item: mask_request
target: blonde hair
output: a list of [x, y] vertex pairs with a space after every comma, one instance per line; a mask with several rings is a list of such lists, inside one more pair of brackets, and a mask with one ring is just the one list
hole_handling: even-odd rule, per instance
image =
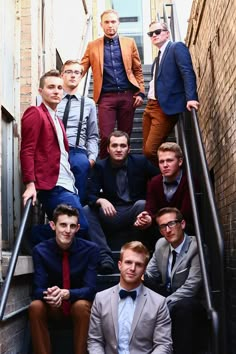
[[139, 241], [130, 241], [132, 242], [125, 243], [122, 247], [120, 253], [120, 260], [122, 261], [124, 253], [127, 250], [131, 250], [137, 253], [142, 254], [145, 256], [145, 264], [146, 266], [149, 260], [150, 255], [148, 250], [145, 245], [144, 245]]
[[104, 15], [110, 14], [114, 14], [118, 17], [117, 18], [119, 22], [119, 15], [117, 11], [112, 9], [107, 9], [109, 10], [106, 10], [101, 14], [100, 19], [101, 17], [101, 21], [102, 23], [102, 19]]
[[83, 71], [83, 67], [78, 60], [68, 60], [62, 65], [61, 70], [61, 72], [62, 74], [66, 66], [72, 65], [74, 64], [78, 64], [80, 67], [81, 73], [81, 75]]
[[169, 151], [174, 152], [177, 158], [179, 158], [183, 159], [183, 153], [181, 148], [177, 143], [171, 142], [166, 142], [162, 144], [158, 147], [157, 154], [158, 156], [159, 152], [164, 152]]

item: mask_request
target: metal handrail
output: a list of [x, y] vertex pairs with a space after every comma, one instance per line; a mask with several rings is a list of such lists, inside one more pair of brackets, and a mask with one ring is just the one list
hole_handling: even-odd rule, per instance
[[4, 314], [10, 288], [10, 286], [14, 273], [22, 240], [24, 235], [26, 224], [29, 214], [32, 203], [32, 198], [27, 201], [27, 202], [24, 209], [23, 215], [19, 229], [17, 234], [16, 239], [15, 245], [12, 253], [11, 256], [8, 267], [6, 277], [3, 284], [1, 291], [0, 308], [0, 321], [4, 320], [3, 319]]
[[[201, 266], [206, 302], [206, 306], [209, 319], [211, 319], [212, 331], [212, 345], [214, 354], [218, 354], [220, 353], [218, 337], [219, 339], [219, 315], [214, 308], [212, 301], [210, 282], [207, 271], [207, 263], [202, 241], [203, 239], [200, 227], [200, 222], [195, 194], [195, 187], [194, 187], [192, 171], [184, 130], [184, 126], [182, 116], [179, 121], [181, 137], [186, 164], [186, 169], [188, 180], [191, 202], [192, 201], [194, 222], [200, 262]], [[208, 199], [210, 203], [210, 211], [212, 215], [214, 224], [218, 247], [220, 257], [219, 258], [222, 282], [221, 287], [222, 291], [224, 289], [223, 276], [224, 249], [223, 242], [223, 237], [218, 218], [215, 204], [214, 195], [211, 184], [204, 150], [196, 111], [193, 109], [191, 113], [195, 131], [200, 160], [207, 192]], [[224, 303], [224, 290], [222, 293], [222, 303]]]

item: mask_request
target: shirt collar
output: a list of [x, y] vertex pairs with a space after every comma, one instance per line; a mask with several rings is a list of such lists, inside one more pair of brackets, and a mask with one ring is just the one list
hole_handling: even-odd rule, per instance
[[161, 52], [163, 54], [167, 46], [170, 41], [171, 40], [167, 40], [159, 49]]
[[174, 248], [170, 245], [171, 253], [174, 249], [178, 255], [181, 251], [183, 246], [186, 239], [186, 234], [184, 234], [184, 238], [182, 242], [178, 247]]
[[[182, 169], [181, 169], [178, 175], [174, 181], [176, 181], [178, 184], [179, 186], [182, 177], [183, 171], [182, 173]], [[164, 176], [163, 178], [163, 182], [169, 182], [168, 178]]]
[[108, 44], [112, 43], [116, 43], [114, 44], [118, 43], [119, 39], [119, 36], [118, 35], [114, 36], [116, 37], [110, 38], [104, 35], [104, 43], [107, 44], [108, 42]]
[[55, 119], [57, 116], [57, 111], [55, 111], [50, 107], [44, 103], [44, 104], [48, 110], [50, 115], [51, 115], [52, 119]]
[[[77, 90], [77, 92], [73, 94], [73, 95], [79, 100], [81, 96], [79, 92]], [[63, 90], [63, 95], [62, 99], [64, 99], [68, 93], [67, 92]]]

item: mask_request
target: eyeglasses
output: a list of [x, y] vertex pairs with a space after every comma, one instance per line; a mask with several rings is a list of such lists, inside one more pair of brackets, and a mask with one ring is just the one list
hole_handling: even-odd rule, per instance
[[78, 70], [73, 70], [75, 71], [71, 70], [65, 70], [64, 73], [70, 75], [74, 74], [77, 75], [81, 75], [82, 73], [82, 72]]
[[151, 37], [154, 35], [152, 34], [158, 35], [162, 33], [160, 32], [164, 32], [169, 30], [162, 29], [158, 29], [147, 33], [148, 36]]
[[174, 220], [169, 222], [165, 224], [160, 224], [159, 226], [159, 230], [162, 231], [166, 231], [167, 226], [170, 229], [174, 228], [178, 223], [181, 223], [181, 220], [176, 219]]

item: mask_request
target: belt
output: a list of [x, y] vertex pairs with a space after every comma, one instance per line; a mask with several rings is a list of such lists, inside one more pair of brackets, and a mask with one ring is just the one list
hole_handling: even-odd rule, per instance
[[123, 90], [121, 91], [106, 92], [102, 92], [102, 95], [106, 94], [113, 95], [125, 94], [130, 93], [134, 93], [134, 91], [130, 90]]

